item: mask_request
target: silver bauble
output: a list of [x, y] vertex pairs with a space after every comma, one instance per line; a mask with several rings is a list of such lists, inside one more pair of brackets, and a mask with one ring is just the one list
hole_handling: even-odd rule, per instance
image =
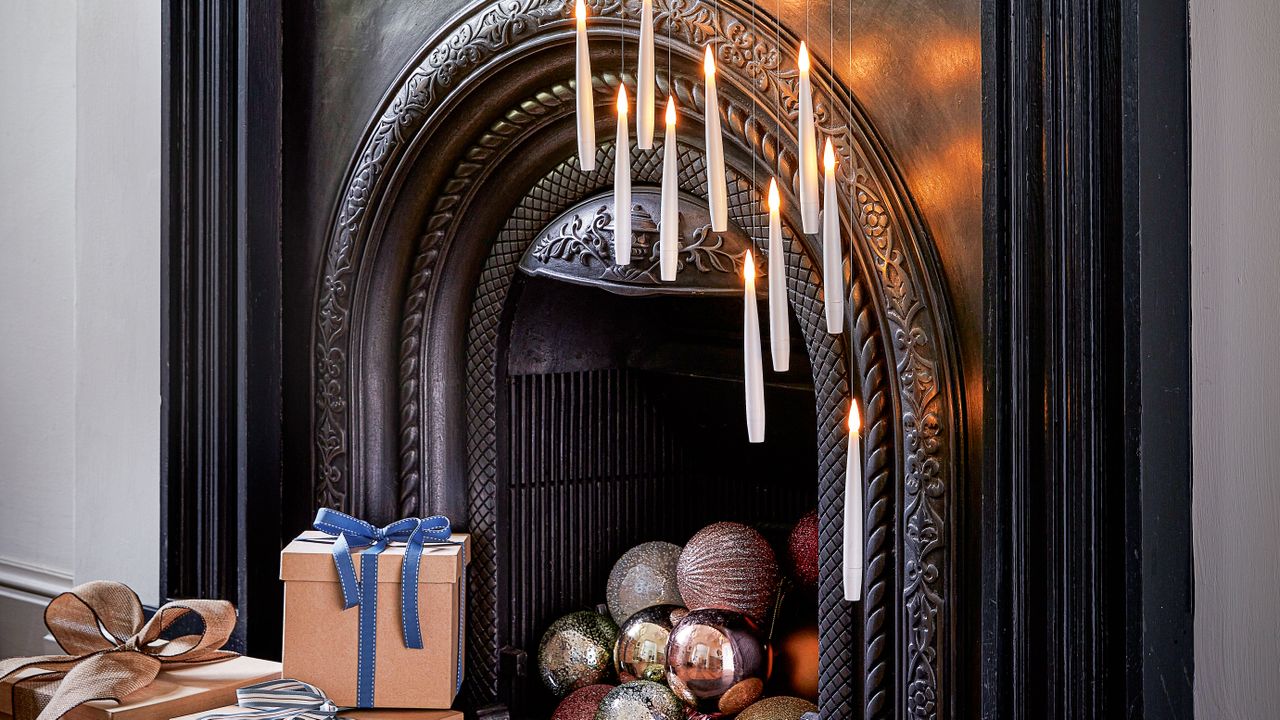
[[612, 655], [618, 628], [608, 617], [591, 611], [578, 611], [554, 621], [544, 634], [539, 645], [538, 658], [539, 674], [545, 686], [558, 696], [562, 697], [577, 689], [609, 680], [613, 671]]
[[683, 605], [676, 580], [676, 567], [681, 554], [681, 547], [667, 542], [655, 541], [640, 544], [626, 551], [614, 565], [609, 575], [606, 588], [606, 601], [615, 622], [621, 624], [636, 612], [647, 607], [662, 604]]
[[615, 688], [601, 701], [594, 720], [685, 720], [685, 707], [667, 686], [644, 680], [627, 683]]

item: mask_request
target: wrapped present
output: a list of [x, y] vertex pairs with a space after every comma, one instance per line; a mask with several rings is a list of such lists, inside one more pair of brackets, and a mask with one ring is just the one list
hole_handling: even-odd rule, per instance
[[367, 709], [339, 708], [323, 691], [313, 685], [292, 679], [281, 679], [243, 688], [237, 691], [237, 704], [216, 709], [208, 712], [196, 713], [176, 718], [173, 720], [294, 720], [336, 720], [340, 718], [350, 720], [464, 720], [464, 714], [453, 710]]
[[[150, 621], [144, 622], [143, 608], [136, 594], [126, 586], [110, 582], [90, 582], [52, 599], [45, 613], [46, 625], [66, 654], [0, 660], [0, 718], [52, 720], [63, 717], [79, 720], [154, 720], [209, 709], [234, 701], [236, 688], [280, 676], [280, 665], [221, 650], [235, 625], [235, 608], [225, 601], [195, 600], [171, 602], [160, 608]], [[204, 625], [201, 632], [168, 640], [160, 639], [179, 619], [196, 614]]]
[[408, 518], [380, 528], [337, 511], [322, 509], [316, 517], [316, 530], [305, 532], [282, 551], [281, 578], [285, 583], [283, 674], [323, 689], [341, 707], [449, 709], [461, 685], [464, 670], [463, 637], [465, 630], [465, 570], [469, 555], [469, 535], [451, 533], [448, 518]]

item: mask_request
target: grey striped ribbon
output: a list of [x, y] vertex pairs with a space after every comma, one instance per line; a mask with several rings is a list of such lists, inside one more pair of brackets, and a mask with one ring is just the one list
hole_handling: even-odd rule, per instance
[[268, 681], [237, 689], [237, 703], [246, 712], [216, 713], [204, 715], [198, 720], [290, 720], [297, 718], [304, 720], [331, 720], [336, 717], [339, 709], [321, 690], [311, 684], [291, 679], [281, 679]]

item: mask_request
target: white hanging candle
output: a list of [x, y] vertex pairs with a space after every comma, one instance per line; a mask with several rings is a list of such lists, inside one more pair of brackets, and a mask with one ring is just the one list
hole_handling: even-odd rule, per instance
[[860, 600], [862, 586], [864, 543], [862, 480], [861, 460], [860, 417], [856, 403], [851, 403], [848, 425], [849, 429], [845, 485], [843, 556], [843, 583], [845, 600], [851, 602]]
[[810, 234], [817, 233], [819, 229], [818, 173], [817, 162], [816, 135], [810, 74], [810, 59], [806, 44], [802, 41], [799, 51], [798, 64], [799, 68], [798, 93], [799, 106], [798, 119], [799, 157], [799, 199], [803, 231]]
[[780, 201], [776, 179], [771, 179], [768, 194], [769, 229], [768, 234], [768, 275], [771, 351], [774, 371], [785, 372], [789, 369], [790, 341], [786, 292], [784, 251], [782, 245], [780, 218]]
[[618, 118], [615, 155], [614, 226], [614, 239], [615, 261], [617, 265], [630, 265], [632, 235], [631, 230], [631, 178], [630, 145], [628, 127], [628, 104], [625, 86], [620, 84], [617, 99]]
[[751, 253], [748, 249], [744, 263], [744, 353], [745, 403], [748, 438], [751, 443], [760, 443], [764, 441], [765, 431], [765, 419], [762, 362], [760, 342], [760, 334], [755, 283], [755, 268]]
[[708, 189], [707, 194], [711, 218], [712, 231], [717, 232], [724, 232], [727, 228], [728, 217], [727, 194], [722, 137], [715, 75], [716, 69], [711, 46], [707, 46], [704, 61], [705, 83], [704, 121], [707, 158], [707, 175]]
[[823, 274], [825, 311], [828, 333], [837, 334], [842, 333], [844, 312], [843, 308], [844, 286], [842, 245], [835, 177], [836, 160], [831, 141], [828, 137], [824, 151], [824, 187], [822, 223]]
[[664, 156], [661, 190], [661, 216], [659, 241], [660, 277], [662, 281], [674, 281], [676, 276], [679, 247], [678, 179], [677, 175], [676, 120], [676, 112], [673, 97], [669, 97], [665, 115]]
[[595, 168], [595, 130], [590, 58], [586, 27], [586, 9], [584, 0], [577, 0], [576, 9], [576, 110], [578, 153], [582, 170], [592, 172]]
[[639, 67], [637, 82], [637, 144], [640, 149], [649, 150], [653, 147], [655, 111], [655, 64], [653, 14], [653, 0], [643, 0], [642, 5], [638, 63]]

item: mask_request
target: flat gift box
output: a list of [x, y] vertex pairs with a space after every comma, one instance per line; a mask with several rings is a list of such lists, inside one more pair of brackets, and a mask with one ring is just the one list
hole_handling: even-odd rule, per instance
[[[453, 702], [464, 661], [460, 640], [465, 621], [462, 609], [464, 563], [470, 559], [468, 534], [452, 534], [452, 544], [426, 544], [421, 558], [418, 589], [419, 616], [423, 642], [422, 650], [405, 647], [401, 619], [401, 572], [406, 546], [395, 543], [378, 555], [377, 624], [373, 707], [382, 708], [449, 709]], [[344, 609], [342, 593], [332, 553], [332, 536], [318, 531], [306, 531], [286, 547], [281, 554], [281, 579], [285, 582], [283, 665], [284, 675], [322, 688], [338, 707], [357, 706], [358, 608]], [[358, 579], [361, 565], [359, 548], [351, 551]]]
[[[378, 709], [347, 709], [339, 712], [338, 717], [350, 720], [465, 720], [462, 712], [450, 710]], [[198, 720], [205, 715], [245, 713], [250, 711], [237, 705], [233, 705], [179, 717], [172, 720]]]
[[[116, 703], [111, 701], [94, 701], [79, 706], [63, 717], [69, 720], [167, 720], [176, 716], [197, 713], [235, 702], [237, 688], [281, 677], [281, 663], [241, 656], [222, 661], [206, 663], [165, 665], [151, 684]], [[13, 688], [14, 683], [38, 674], [40, 670], [30, 670], [0, 683], [0, 720], [11, 720], [13, 693], [31, 692], [39, 694], [52, 692], [51, 684], [29, 683]]]

